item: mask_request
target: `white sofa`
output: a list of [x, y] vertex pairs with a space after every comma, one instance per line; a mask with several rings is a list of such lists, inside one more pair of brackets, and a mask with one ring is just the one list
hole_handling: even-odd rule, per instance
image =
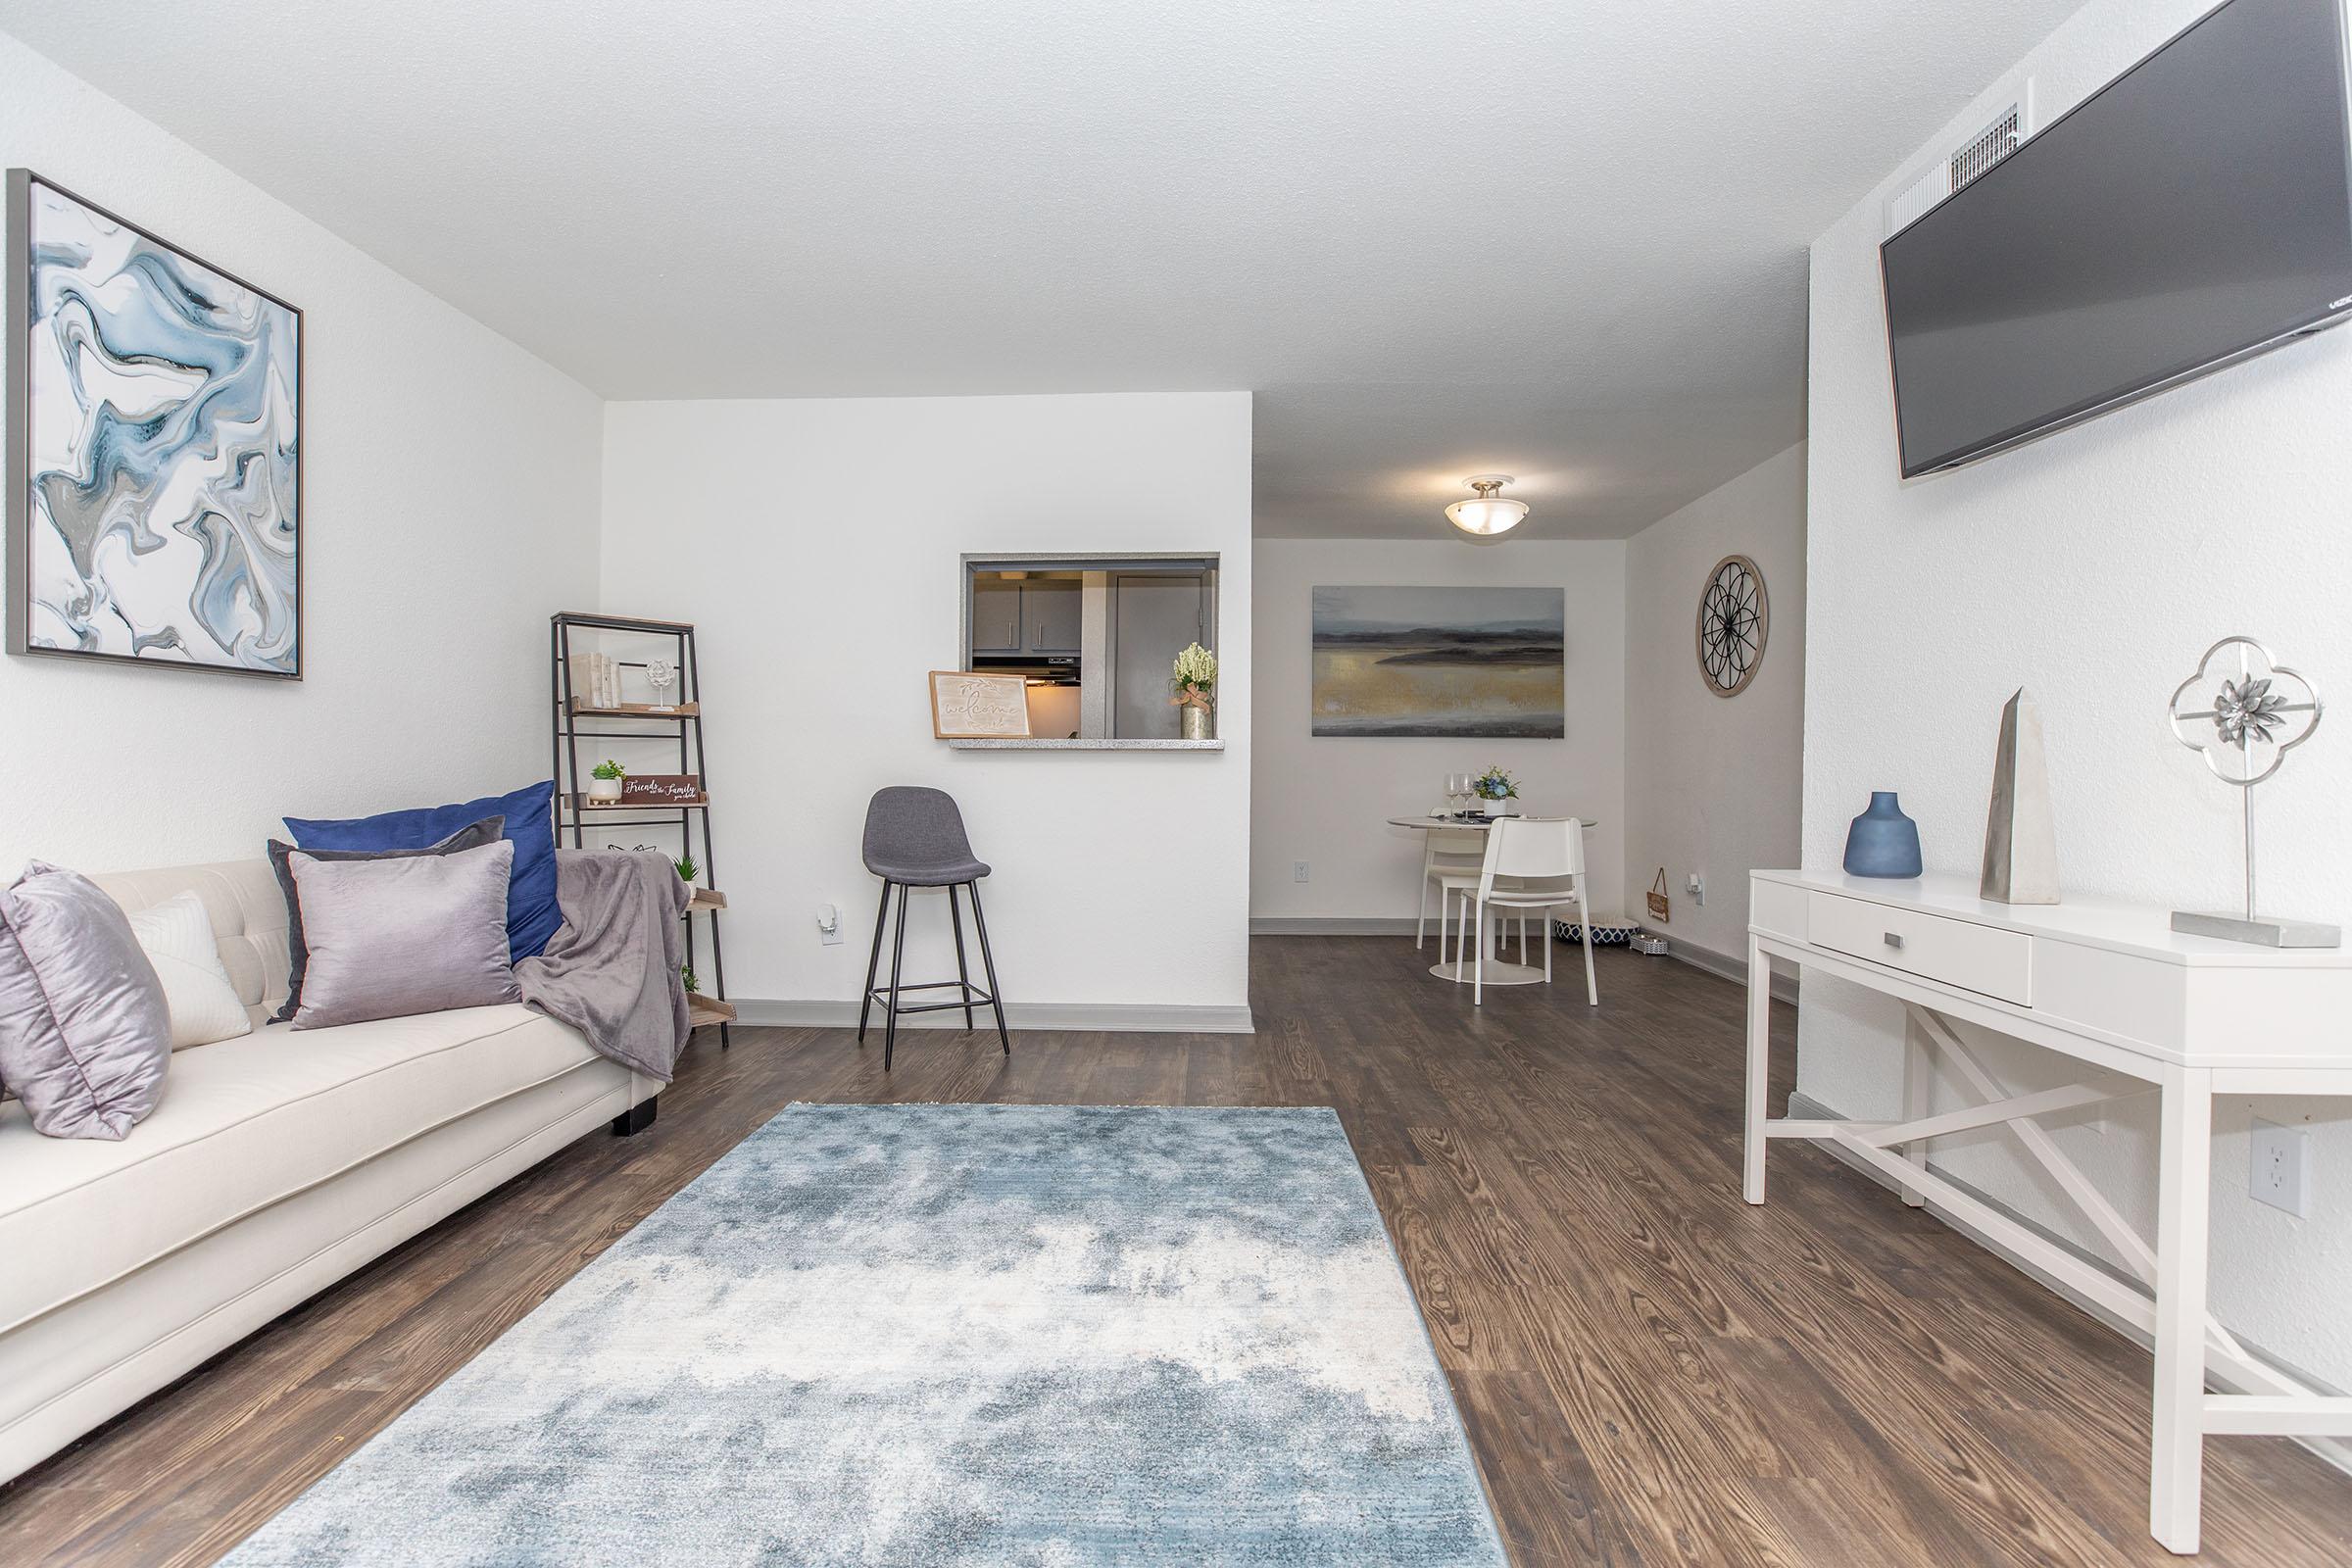
[[[355, 1269], [603, 1123], [630, 1132], [648, 1121], [660, 1084], [597, 1055], [576, 1031], [515, 1004], [295, 1033], [282, 1024], [174, 1054], [161, 1104], [121, 1143], [41, 1138], [13, 1100], [0, 1106], [0, 1481], [16, 1475]], [[204, 899], [229, 974], [258, 1024], [283, 1001], [288, 961], [285, 906], [268, 862], [259, 860], [94, 877], [125, 909], [136, 910], [190, 888]]]

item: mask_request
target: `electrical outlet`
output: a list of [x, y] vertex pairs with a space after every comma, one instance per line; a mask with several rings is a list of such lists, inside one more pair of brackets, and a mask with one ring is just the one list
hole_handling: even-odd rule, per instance
[[838, 906], [828, 903], [817, 907], [815, 919], [820, 936], [820, 945], [839, 945], [845, 939]]
[[1705, 884], [1703, 876], [1695, 872], [1688, 875], [1686, 890], [1696, 906], [1703, 906], [1705, 903]]
[[1310, 879], [1310, 868], [1308, 860], [1295, 860], [1294, 867], [1294, 879], [1296, 883], [1302, 884], [1308, 883]]
[[2308, 1217], [2308, 1196], [2311, 1157], [2309, 1129], [2283, 1126], [2259, 1118], [2253, 1119], [2249, 1141], [2251, 1152], [2250, 1194], [2254, 1199], [2301, 1218]]

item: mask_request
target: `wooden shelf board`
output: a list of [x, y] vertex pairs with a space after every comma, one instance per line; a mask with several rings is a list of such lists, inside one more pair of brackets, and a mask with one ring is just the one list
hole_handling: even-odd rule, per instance
[[594, 707], [585, 704], [574, 698], [570, 711], [575, 716], [629, 718], [699, 718], [699, 702], [687, 702], [676, 704], [665, 710], [649, 705], [627, 704], [612, 707]]
[[717, 890], [697, 887], [687, 907], [688, 912], [723, 910], [729, 906], [725, 894]]
[[693, 801], [644, 802], [614, 802], [574, 799], [574, 809], [586, 811], [631, 810], [640, 812], [705, 808], [710, 804], [707, 794]]
[[735, 1021], [737, 1017], [737, 1009], [730, 1004], [718, 999], [706, 997], [698, 993], [688, 993], [688, 999], [691, 1028]]
[[691, 633], [695, 629], [692, 623], [589, 612], [560, 612], [550, 618], [554, 621], [597, 629], [657, 631], [665, 634], [681, 632]]

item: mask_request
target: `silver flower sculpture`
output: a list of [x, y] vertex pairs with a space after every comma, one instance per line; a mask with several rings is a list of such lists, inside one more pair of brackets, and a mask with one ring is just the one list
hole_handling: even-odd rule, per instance
[[2282, 721], [2283, 697], [2272, 691], [2272, 680], [2268, 677], [2237, 682], [2224, 681], [2218, 698], [2215, 723], [2224, 744], [2242, 745], [2251, 737], [2262, 742], [2273, 742]]
[[2226, 781], [2245, 788], [2265, 780], [2278, 769], [2286, 753], [2312, 735], [2325, 710], [2316, 688], [2300, 672], [2278, 663], [2268, 649], [2249, 637], [2228, 637], [2212, 646], [2195, 672], [2177, 689], [2169, 706], [2173, 729], [2183, 744], [2201, 753], [2212, 771]]

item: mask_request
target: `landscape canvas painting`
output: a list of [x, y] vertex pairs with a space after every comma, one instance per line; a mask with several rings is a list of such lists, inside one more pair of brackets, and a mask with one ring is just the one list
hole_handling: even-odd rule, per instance
[[10, 584], [7, 618], [10, 651], [190, 666], [283, 678], [301, 677], [300, 448], [300, 312], [22, 170], [9, 172], [8, 290], [13, 317], [8, 389]]
[[1564, 590], [1554, 588], [1315, 587], [1312, 591], [1311, 733], [1316, 736], [1564, 738]]

